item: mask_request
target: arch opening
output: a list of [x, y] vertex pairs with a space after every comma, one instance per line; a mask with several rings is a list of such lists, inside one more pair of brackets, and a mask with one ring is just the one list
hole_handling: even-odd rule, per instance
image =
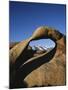
[[[42, 40], [31, 41], [29, 45], [30, 46], [31, 46], [33, 50], [37, 49], [42, 50], [42, 49], [47, 50], [55, 47], [55, 42], [50, 39], [40, 39]], [[36, 49], [36, 47], [37, 47], [37, 48]]]

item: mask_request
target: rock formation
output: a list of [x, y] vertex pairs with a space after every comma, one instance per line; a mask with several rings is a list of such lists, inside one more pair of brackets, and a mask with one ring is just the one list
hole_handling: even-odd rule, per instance
[[[55, 29], [48, 27], [43, 27], [45, 26], [41, 27], [37, 28], [37, 29], [30, 38], [26, 39], [27, 40], [22, 41], [14, 46], [14, 47], [11, 48], [9, 54], [10, 52], [10, 88], [14, 88], [27, 87], [44, 86], [65, 85], [66, 81], [66, 77], [65, 73], [66, 75], [65, 69], [66, 69], [65, 65], [66, 67], [65, 54], [65, 46], [66, 48], [65, 36]], [[28, 51], [29, 43], [34, 40], [44, 39], [48, 39], [48, 38], [52, 40], [53, 42], [54, 40], [55, 46], [53, 49], [49, 50], [37, 55], [34, 58], [34, 54], [37, 52], [35, 50], [34, 52], [30, 46], [29, 50]]]

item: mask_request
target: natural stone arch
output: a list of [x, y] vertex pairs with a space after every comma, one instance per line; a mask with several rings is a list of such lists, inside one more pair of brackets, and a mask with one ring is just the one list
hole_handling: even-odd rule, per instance
[[13, 62], [14, 63], [17, 58], [21, 53], [21, 52], [25, 52], [24, 51], [27, 47], [29, 45], [30, 41], [41, 39], [45, 39], [50, 38], [51, 39], [56, 43], [63, 35], [57, 31], [51, 28], [45, 27], [41, 27], [39, 28], [35, 31], [31, 37], [19, 43], [20, 44], [15, 45], [15, 47], [13, 47], [10, 51], [10, 58], [11, 62]]
[[[21, 66], [21, 68], [19, 68], [19, 70], [17, 71], [17, 73], [20, 73], [19, 75], [23, 73], [20, 73], [20, 70], [22, 70], [24, 68], [24, 70], [27, 70], [25, 69], [27, 64], [27, 65], [30, 61], [35, 60], [37, 59], [38, 60], [38, 58], [41, 58], [41, 57], [48, 57], [48, 55], [53, 53], [53, 55], [54, 55], [55, 52], [56, 52], [57, 44], [60, 44], [59, 42], [60, 42], [60, 39], [64, 41], [64, 35], [52, 28], [49, 28], [49, 27], [41, 27], [36, 30], [31, 37], [23, 41], [23, 42], [21, 42], [15, 46], [10, 50], [10, 59], [11, 59], [11, 63], [15, 65], [16, 60], [20, 56], [21, 53], [23, 54], [27, 48], [31, 40], [32, 41], [32, 40], [44, 39], [44, 38], [47, 39], [48, 38], [52, 39], [55, 42], [55, 47], [52, 50], [37, 57], [34, 58], [32, 58], [25, 62], [24, 65]], [[65, 43], [62, 42], [62, 45], [65, 47]], [[28, 73], [24, 74], [25, 75], [23, 79], [25, 78], [26, 75], [28, 75]], [[25, 82], [27, 79], [25, 79]], [[30, 71], [29, 73], [32, 72]], [[53, 56], [52, 56], [53, 57]], [[30, 65], [30, 64], [29, 64]], [[27, 69], [28, 69], [28, 68]], [[18, 77], [19, 77], [19, 76]]]

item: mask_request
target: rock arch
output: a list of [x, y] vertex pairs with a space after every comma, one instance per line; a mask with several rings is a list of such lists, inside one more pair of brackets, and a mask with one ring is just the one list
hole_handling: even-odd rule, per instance
[[[11, 80], [10, 81], [12, 85], [15, 83], [17, 84], [14, 84], [16, 85], [12, 87], [22, 87], [18, 85], [22, 84], [20, 83], [21, 81], [21, 79], [25, 81], [26, 83], [27, 81], [28, 87], [35, 86], [37, 84], [34, 80], [32, 84], [30, 81], [30, 76], [33, 77], [34, 77], [33, 73], [34, 75], [34, 70], [36, 70], [35, 72], [36, 73], [40, 72], [35, 69], [38, 69], [36, 68], [40, 68], [39, 67], [47, 62], [50, 62], [48, 61], [52, 60], [54, 64], [53, 58], [56, 56], [54, 55], [58, 53], [55, 52], [59, 52], [59, 49], [57, 49], [62, 47], [64, 50], [65, 52], [65, 36], [58, 31], [52, 28], [44, 26], [41, 27], [37, 28], [36, 30], [31, 37], [23, 41], [22, 41], [16, 45], [11, 49], [10, 50], [10, 65], [11, 67], [9, 68], [14, 67], [12, 72], [15, 72], [16, 73], [15, 75], [18, 77], [16, 78], [20, 77], [19, 80], [17, 79], [18, 82], [16, 83], [16, 81], [14, 82], [13, 83], [13, 79]], [[45, 39], [49, 38], [55, 42], [55, 47], [51, 50], [46, 53], [44, 53], [36, 57], [33, 57], [29, 59], [25, 58], [28, 60], [26, 62], [25, 60], [21, 62], [20, 63], [17, 68], [14, 66], [17, 66], [16, 62], [18, 61], [19, 63], [19, 59], [18, 58], [21, 54], [21, 52], [23, 57], [24, 57], [26, 52], [28, 51], [26, 51], [28, 47], [30, 42], [34, 40], [42, 39], [46, 38]], [[65, 83], [65, 74], [64, 72], [62, 78], [64, 79], [61, 81], [55, 81], [61, 78], [60, 77], [54, 80], [54, 81], [52, 84], [51, 82], [49, 83], [47, 79], [47, 84], [46, 81], [43, 80], [41, 81], [40, 82], [37, 86], [44, 85], [64, 85]], [[46, 64], [45, 66], [49, 67], [50, 70], [49, 64], [50, 65], [52, 65], [48, 63], [48, 65]], [[66, 60], [63, 60], [63, 66], [65, 61]], [[14, 77], [14, 73], [13, 73], [12, 77], [11, 75], [12, 78]], [[45, 83], [41, 83], [43, 84], [40, 83], [44, 81]], [[62, 51], [61, 49], [60, 51]], [[53, 70], [53, 67], [52, 68]], [[57, 68], [58, 70], [58, 67]], [[15, 68], [17, 69], [14, 69]], [[64, 71], [64, 68], [63, 69]]]

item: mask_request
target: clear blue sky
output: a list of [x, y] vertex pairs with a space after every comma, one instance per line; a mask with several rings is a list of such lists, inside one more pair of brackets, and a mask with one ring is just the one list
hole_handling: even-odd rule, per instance
[[[30, 37], [37, 27], [41, 26], [45, 26], [43, 25], [53, 27], [57, 29], [62, 33], [64, 34], [66, 33], [65, 28], [66, 30], [66, 22], [65, 24], [66, 20], [65, 22], [66, 14], [66, 7], [65, 5], [55, 4], [49, 4], [33, 3], [19, 2], [15, 1], [17, 2], [13, 1], [10, 1], [9, 10], [10, 21], [9, 22], [10, 26], [9, 30], [10, 28], [10, 42], [15, 42], [23, 40], [28, 38], [29, 37]], [[37, 44], [35, 45], [40, 45], [48, 47], [52, 46], [51, 47], [55, 44], [51, 41], [49, 40], [41, 40], [37, 41], [33, 43], [30, 44], [32, 45]]]

